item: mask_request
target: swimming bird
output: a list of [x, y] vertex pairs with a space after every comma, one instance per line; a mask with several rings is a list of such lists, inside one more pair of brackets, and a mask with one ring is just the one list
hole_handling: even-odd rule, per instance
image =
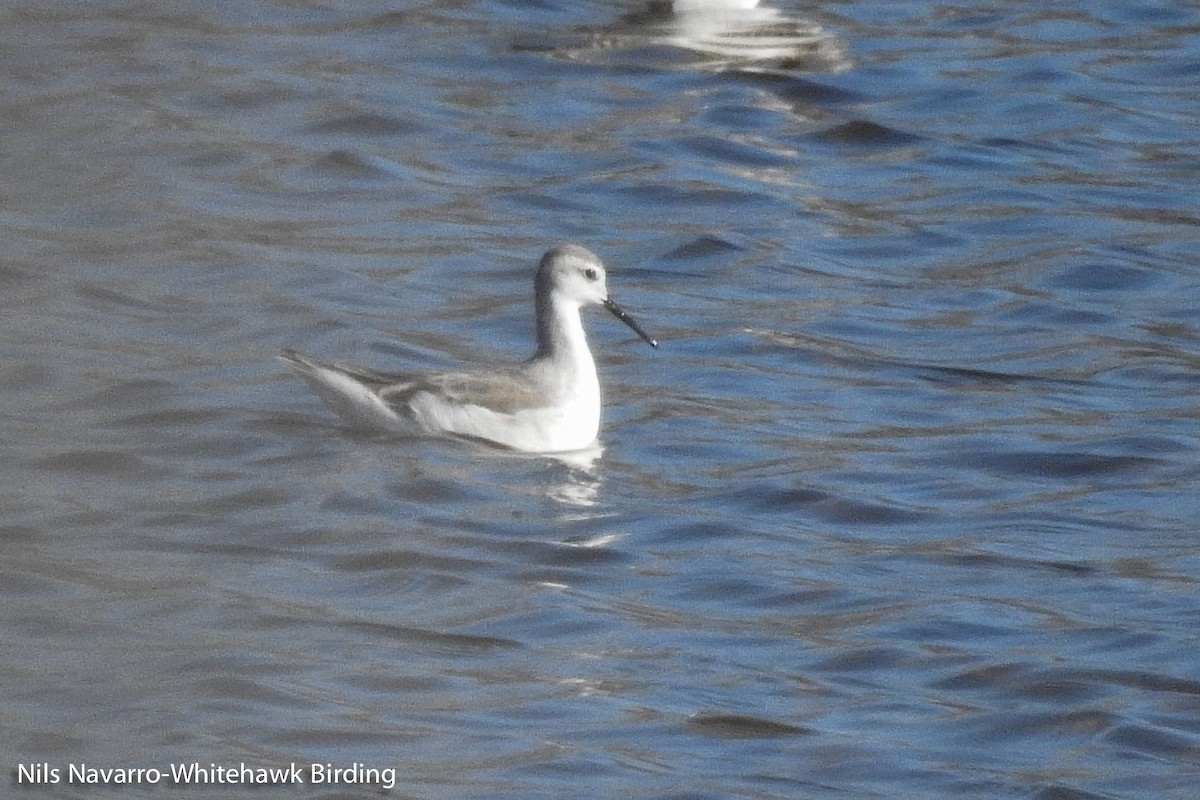
[[279, 357], [302, 376], [326, 404], [351, 424], [372, 429], [407, 434], [442, 434], [480, 439], [517, 450], [532, 452], [562, 452], [583, 449], [596, 441], [600, 425], [601, 395], [594, 359], [588, 346], [580, 314], [582, 307], [601, 304], [654, 348], [658, 344], [608, 294], [605, 266], [595, 254], [580, 246], [568, 243], [549, 250], [540, 261], [535, 277], [536, 351], [528, 360], [509, 367], [487, 371], [455, 372], [427, 375], [389, 374], [324, 362], [289, 349]]

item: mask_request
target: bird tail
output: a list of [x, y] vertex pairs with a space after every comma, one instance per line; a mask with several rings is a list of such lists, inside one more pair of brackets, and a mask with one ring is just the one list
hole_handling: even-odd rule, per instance
[[310, 357], [291, 349], [285, 349], [278, 357], [304, 379], [323, 402], [346, 422], [356, 427], [378, 430], [398, 431], [407, 428], [402, 417], [380, 397], [379, 389], [384, 385], [382, 376], [374, 373], [347, 368]]

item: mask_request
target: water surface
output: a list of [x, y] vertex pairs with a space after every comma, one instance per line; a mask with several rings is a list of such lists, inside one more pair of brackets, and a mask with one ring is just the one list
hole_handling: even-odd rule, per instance
[[[310, 797], [515, 798], [1189, 798], [1200, 778], [1198, 473], [1200, 158], [1200, 15], [1190, 4], [804, 3], [782, 0], [735, 19], [681, 18], [656, 4], [511, 2], [322, 5], [266, 2], [11, 4], [0, 16], [9, 90], [0, 98], [5, 186], [0, 284], [4, 481], [0, 502], [0, 760], [15, 780], [18, 764], [161, 768], [177, 763], [394, 767], [397, 786], [308, 786]], [[384, 369], [521, 359], [530, 352], [532, 265], [550, 243], [579, 241], [607, 259], [613, 293], [664, 345], [654, 352], [604, 314], [587, 319], [607, 398], [601, 455], [585, 465], [436, 440], [383, 440], [346, 431], [273, 356], [283, 347]], [[22, 789], [28, 797], [95, 797], [96, 788], [62, 783]], [[208, 785], [189, 796], [246, 797], [246, 787]], [[122, 797], [167, 797], [175, 788], [141, 784]]]

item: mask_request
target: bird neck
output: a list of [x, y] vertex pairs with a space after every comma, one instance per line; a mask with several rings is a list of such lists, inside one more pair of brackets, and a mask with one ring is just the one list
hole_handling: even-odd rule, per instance
[[560, 300], [556, 301], [552, 296], [542, 296], [539, 300], [536, 312], [537, 336], [537, 351], [534, 356], [535, 359], [567, 360], [573, 363], [593, 363], [581, 319], [579, 304]]

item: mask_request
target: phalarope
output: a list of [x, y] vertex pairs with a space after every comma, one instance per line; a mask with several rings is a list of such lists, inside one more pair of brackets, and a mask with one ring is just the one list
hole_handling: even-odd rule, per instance
[[597, 256], [581, 246], [569, 244], [552, 248], [540, 261], [535, 280], [537, 349], [531, 358], [519, 364], [493, 371], [457, 372], [431, 375], [389, 374], [323, 362], [288, 349], [280, 358], [299, 373], [330, 408], [351, 424], [390, 432], [451, 435], [482, 439], [524, 452], [561, 452], [583, 449], [595, 441], [599, 431], [601, 400], [598, 377], [580, 317], [581, 307], [601, 304], [652, 346], [658, 345], [608, 294], [605, 267]]

